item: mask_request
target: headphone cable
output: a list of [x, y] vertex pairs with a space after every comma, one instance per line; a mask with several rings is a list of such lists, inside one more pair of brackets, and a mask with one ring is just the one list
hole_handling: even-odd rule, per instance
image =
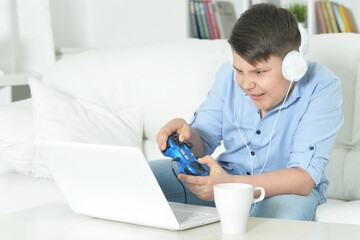
[[173, 167], [172, 162], [174, 161], [178, 161], [181, 159], [177, 158], [175, 158], [171, 160], [170, 163], [171, 168], [173, 173], [176, 178], [180, 183], [183, 189], [184, 193], [184, 203], [187, 204], [187, 195], [186, 190], [184, 186], [184, 185], [180, 179], [178, 179], [178, 178]]

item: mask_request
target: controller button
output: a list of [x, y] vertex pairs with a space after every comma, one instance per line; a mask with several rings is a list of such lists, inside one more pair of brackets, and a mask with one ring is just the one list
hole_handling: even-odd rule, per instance
[[185, 142], [185, 146], [189, 149], [191, 150], [193, 148], [193, 144], [190, 142]]
[[201, 174], [205, 172], [205, 170], [199, 163], [194, 161], [193, 163], [192, 161], [192, 166], [197, 172]]
[[184, 169], [185, 173], [188, 175], [194, 175], [187, 167], [185, 168]]

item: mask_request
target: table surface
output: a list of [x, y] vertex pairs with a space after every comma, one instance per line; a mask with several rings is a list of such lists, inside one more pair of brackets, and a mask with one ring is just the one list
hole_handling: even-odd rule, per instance
[[244, 239], [248, 240], [255, 239], [300, 239], [298, 240], [311, 239], [317, 240], [326, 239], [360, 239], [360, 225], [311, 222], [288, 220], [257, 218], [249, 218], [247, 230], [246, 234], [236, 235], [226, 235], [221, 233], [221, 227], [219, 222], [195, 228], [182, 231], [173, 231], [135, 225], [93, 218], [76, 214], [71, 210], [67, 204], [57, 203], [52, 203], [20, 211], [6, 215], [0, 217], [0, 239], [13, 240], [77, 240], [85, 240], [99, 239], [103, 240], [120, 239], [152, 239], [156, 240], [189, 239], [206, 240], [219, 239], [223, 240]]

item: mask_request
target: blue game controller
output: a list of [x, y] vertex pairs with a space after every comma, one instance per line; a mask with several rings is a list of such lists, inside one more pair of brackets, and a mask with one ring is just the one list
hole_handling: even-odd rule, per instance
[[162, 152], [165, 156], [173, 158], [178, 164], [180, 173], [183, 173], [188, 175], [201, 176], [209, 176], [209, 170], [207, 169], [197, 161], [197, 158], [193, 155], [192, 150], [193, 145], [190, 141], [179, 142], [179, 133], [173, 133], [168, 137], [166, 149]]

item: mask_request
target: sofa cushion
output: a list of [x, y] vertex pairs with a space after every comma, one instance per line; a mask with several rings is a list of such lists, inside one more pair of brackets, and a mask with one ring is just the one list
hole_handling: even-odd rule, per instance
[[334, 199], [344, 200], [346, 199], [344, 193], [344, 165], [346, 157], [347, 153], [348, 155], [349, 150], [343, 148], [337, 147], [335, 147], [332, 152], [331, 159], [326, 169], [327, 176], [329, 177], [330, 181], [327, 191], [327, 198]]
[[[357, 71], [357, 75], [354, 82], [352, 83], [346, 79], [342, 80], [343, 85], [344, 99], [343, 109], [345, 118], [352, 118], [351, 121], [347, 120], [347, 124], [351, 124], [350, 126], [344, 125], [340, 131], [337, 140], [340, 139], [336, 143], [332, 153], [331, 160], [326, 170], [330, 180], [330, 182], [327, 193], [327, 197], [330, 198], [350, 201], [353, 200], [360, 200], [360, 191], [356, 190], [360, 185], [360, 179], [358, 176], [360, 169], [360, 129], [359, 125], [360, 117], [360, 109], [357, 107], [360, 103], [360, 62], [358, 62]], [[345, 132], [351, 137], [345, 141], [341, 134]], [[360, 60], [360, 49], [359, 47], [358, 57]], [[349, 95], [353, 95], [353, 99], [349, 99]]]
[[329, 177], [330, 183], [327, 193], [327, 197], [336, 199], [349, 200], [360, 199], [360, 192], [355, 190], [360, 184], [360, 179], [358, 176], [360, 169], [360, 155], [359, 151], [360, 137], [360, 129], [359, 125], [360, 115], [360, 110], [358, 106], [360, 103], [360, 76], [359, 72], [360, 52], [360, 35], [352, 33], [343, 33], [339, 34], [322, 34], [311, 36], [309, 43], [310, 46], [307, 58], [312, 61], [316, 61], [326, 66], [338, 76], [342, 80], [343, 100], [342, 108], [344, 116], [344, 123], [337, 135], [334, 148], [331, 159], [326, 171]]
[[360, 200], [354, 201], [350, 201], [334, 200], [330, 199], [326, 204], [320, 205], [317, 209], [315, 216], [315, 221], [326, 222], [338, 223], [351, 224], [360, 224]]
[[353, 89], [355, 93], [354, 100], [354, 116], [352, 136], [352, 143], [355, 149], [359, 150], [360, 148], [360, 108], [359, 110], [360, 102], [360, 47], [358, 50], [358, 59], [357, 78], [356, 83], [354, 89]]
[[30, 174], [32, 164], [33, 148], [32, 140], [34, 134], [32, 126], [33, 121], [32, 114], [31, 99], [20, 101], [0, 107], [0, 171], [15, 172], [25, 174]]
[[[49, 88], [39, 81], [35, 79], [30, 79], [29, 82], [32, 96], [33, 108], [33, 112], [35, 120], [35, 138], [45, 140], [67, 141], [116, 145], [131, 146], [141, 148], [142, 138], [142, 128], [143, 122], [141, 110], [135, 109], [124, 110], [117, 112], [112, 112], [91, 103], [70, 97], [53, 88]], [[51, 175], [46, 165], [37, 152], [33, 163], [32, 176], [37, 177], [51, 178]]]
[[336, 146], [351, 147], [353, 146], [352, 136], [354, 115], [354, 99], [357, 94], [355, 92], [358, 64], [360, 60], [360, 35], [353, 33], [342, 33], [340, 34], [320, 34], [311, 36], [309, 42], [309, 52], [307, 55], [307, 59], [321, 63], [330, 69], [342, 80], [343, 94], [343, 101], [344, 123], [336, 138]]
[[360, 167], [360, 151], [358, 148], [357, 150], [353, 150], [348, 153], [344, 162], [344, 168], [343, 189], [344, 199], [349, 201], [354, 200], [360, 200], [360, 179], [359, 175]]
[[155, 140], [160, 127], [174, 117], [182, 117], [189, 121], [194, 112], [205, 98], [207, 92], [214, 81], [216, 72], [224, 62], [231, 59], [231, 49], [226, 40], [209, 40], [190, 39], [185, 40], [124, 48], [95, 50], [79, 54], [70, 58], [66, 58], [61, 60], [47, 70], [43, 76], [43, 81], [47, 84], [56, 88], [72, 96], [86, 100], [115, 111], [129, 107], [140, 107], [144, 109], [144, 139]]

